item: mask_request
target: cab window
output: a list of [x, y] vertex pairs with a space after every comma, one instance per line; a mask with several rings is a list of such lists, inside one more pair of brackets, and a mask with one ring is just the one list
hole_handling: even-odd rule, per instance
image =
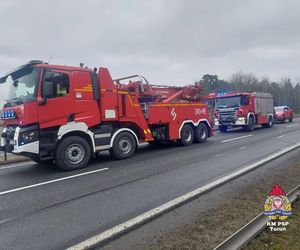
[[51, 84], [53, 88], [53, 95], [47, 98], [54, 98], [61, 97], [65, 96], [69, 94], [69, 75], [64, 73], [58, 72], [49, 71], [45, 73], [43, 83], [51, 83]]

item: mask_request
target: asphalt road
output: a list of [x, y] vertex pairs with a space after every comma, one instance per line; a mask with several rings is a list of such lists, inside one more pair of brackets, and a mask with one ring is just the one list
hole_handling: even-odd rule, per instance
[[148, 145], [142, 146], [134, 158], [121, 161], [114, 161], [106, 154], [101, 154], [100, 158], [91, 162], [88, 168], [72, 172], [62, 172], [50, 166], [41, 166], [31, 163], [20, 164], [16, 166], [0, 166], [0, 249], [59, 249], [66, 248], [138, 215], [153, 208], [235, 170], [246, 164], [251, 163], [292, 144], [300, 142], [300, 119], [293, 123], [279, 124], [270, 129], [257, 128], [254, 132], [247, 133], [236, 130], [224, 134], [218, 133], [204, 144], [197, 144], [187, 147], [168, 145], [161, 147], [155, 147]]

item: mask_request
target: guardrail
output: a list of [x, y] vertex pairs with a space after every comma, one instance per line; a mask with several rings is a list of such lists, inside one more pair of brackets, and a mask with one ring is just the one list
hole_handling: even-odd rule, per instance
[[[255, 218], [228, 238], [216, 247], [214, 250], [237, 249], [247, 244], [248, 243], [256, 236], [262, 231], [265, 229], [269, 220], [268, 217], [261, 213]], [[296, 187], [287, 194], [287, 196], [290, 202], [293, 203], [299, 198], [300, 194], [300, 185]]]

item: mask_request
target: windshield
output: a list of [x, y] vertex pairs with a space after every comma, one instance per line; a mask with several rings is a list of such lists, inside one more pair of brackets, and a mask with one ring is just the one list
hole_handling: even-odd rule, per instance
[[274, 107], [275, 111], [278, 112], [283, 112], [284, 111], [284, 107]]
[[6, 106], [13, 106], [18, 105], [24, 103], [31, 102], [36, 100], [36, 96], [40, 70], [39, 68], [25, 67], [8, 75], [4, 83], [5, 86], [8, 90], [8, 95], [6, 99]]
[[241, 105], [241, 96], [235, 96], [233, 97], [227, 97], [219, 98], [215, 99], [215, 107], [218, 108], [223, 108], [236, 107], [240, 107]]

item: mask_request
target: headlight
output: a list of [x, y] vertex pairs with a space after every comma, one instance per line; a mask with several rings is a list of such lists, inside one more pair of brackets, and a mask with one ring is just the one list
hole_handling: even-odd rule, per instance
[[38, 131], [27, 131], [25, 132], [21, 132], [19, 138], [19, 145], [24, 145], [38, 140]]

